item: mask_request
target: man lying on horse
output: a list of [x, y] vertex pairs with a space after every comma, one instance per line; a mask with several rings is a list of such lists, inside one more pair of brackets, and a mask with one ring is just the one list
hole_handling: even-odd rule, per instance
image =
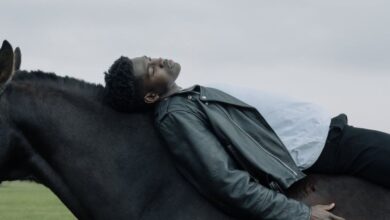
[[[180, 66], [171, 61], [145, 58], [121, 58], [115, 62], [106, 75], [107, 88], [67, 78], [62, 78], [49, 73], [19, 71], [11, 82], [12, 76], [18, 65], [11, 46], [5, 41], [0, 51], [1, 123], [1, 181], [19, 179], [33, 175], [55, 192], [79, 219], [231, 219], [216, 210], [183, 182], [182, 178], [173, 171], [172, 163], [154, 130], [148, 114], [121, 114], [109, 108], [100, 99], [104, 93], [110, 105], [122, 111], [155, 109], [156, 127], [160, 130], [177, 165], [178, 170], [208, 199], [223, 210], [242, 219], [252, 218], [257, 219], [339, 219], [327, 211], [333, 206], [306, 206], [336, 200], [344, 212], [334, 211], [354, 219], [385, 219], [388, 215], [388, 195], [386, 190], [352, 178], [338, 181], [339, 177], [322, 178], [316, 185], [316, 193], [321, 192], [313, 200], [303, 203], [284, 197], [283, 190], [289, 191], [302, 181], [289, 187], [308, 172], [339, 174], [352, 174], [389, 188], [387, 164], [389, 134], [351, 127], [343, 114], [331, 120], [321, 108], [310, 104], [248, 90], [238, 92], [226, 86], [222, 89], [246, 101], [244, 102], [216, 89], [200, 86], [181, 89], [174, 83], [180, 71]], [[336, 192], [326, 200], [317, 198], [332, 192]], [[291, 137], [301, 141], [288, 141]]]
[[[300, 202], [287, 198], [282, 191], [304, 177], [304, 173], [351, 174], [390, 188], [390, 164], [388, 159], [390, 155], [390, 135], [382, 132], [353, 127], [347, 124], [347, 118], [344, 113], [332, 119], [327, 112], [313, 104], [299, 102], [288, 98], [280, 98], [273, 96], [261, 100], [258, 109], [218, 89], [197, 85], [183, 89], [175, 83], [181, 69], [180, 64], [166, 59], [154, 59], [144, 56], [131, 59], [122, 57], [115, 61], [105, 76], [107, 88], [111, 92], [110, 99], [112, 106], [121, 111], [132, 111], [153, 109], [155, 113], [155, 124], [165, 141], [176, 163], [177, 168], [198, 191], [225, 211], [234, 215], [270, 219], [341, 219], [330, 212], [334, 205], [318, 205], [310, 207]], [[230, 88], [232, 93], [238, 89]], [[250, 94], [254, 97], [262, 94]], [[269, 110], [262, 113], [261, 109]], [[253, 102], [260, 101], [253, 98]]]

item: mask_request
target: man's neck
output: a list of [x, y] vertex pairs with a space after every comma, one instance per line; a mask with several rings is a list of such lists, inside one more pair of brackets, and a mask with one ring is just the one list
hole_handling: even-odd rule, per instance
[[175, 82], [175, 84], [173, 84], [169, 90], [165, 94], [161, 96], [161, 99], [169, 96], [183, 89], [181, 88], [183, 87], [178, 86]]

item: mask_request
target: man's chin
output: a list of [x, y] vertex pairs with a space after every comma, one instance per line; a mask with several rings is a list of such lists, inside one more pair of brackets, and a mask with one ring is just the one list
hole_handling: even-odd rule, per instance
[[179, 63], [175, 63], [171, 70], [172, 75], [176, 78], [179, 76], [181, 69], [181, 65]]
[[177, 64], [173, 67], [176, 68], [177, 68], [177, 73], [179, 76], [179, 74], [181, 70], [181, 65], [179, 63], [175, 63]]

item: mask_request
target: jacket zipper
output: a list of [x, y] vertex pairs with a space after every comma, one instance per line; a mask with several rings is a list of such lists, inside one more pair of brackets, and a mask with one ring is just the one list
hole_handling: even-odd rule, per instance
[[[267, 150], [261, 146], [260, 147], [257, 143], [256, 146], [257, 146], [265, 151], [266, 153], [277, 161], [289, 170], [293, 175], [298, 176], [298, 174], [290, 167], [282, 161], [277, 157], [275, 156]], [[255, 143], [257, 142], [243, 130], [231, 117], [226, 111], [225, 109], [221, 108], [232, 122], [238, 128], [248, 137]]]

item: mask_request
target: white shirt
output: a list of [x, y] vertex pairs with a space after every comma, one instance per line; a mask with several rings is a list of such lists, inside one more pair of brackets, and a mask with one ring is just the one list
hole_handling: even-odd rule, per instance
[[306, 169], [313, 165], [318, 158], [324, 147], [328, 135], [331, 118], [330, 113], [320, 106], [313, 103], [300, 101], [290, 97], [275, 94], [255, 89], [222, 84], [209, 84], [207, 86], [219, 89], [239, 99], [256, 108], [274, 130], [288, 150], [296, 164], [302, 170]]

